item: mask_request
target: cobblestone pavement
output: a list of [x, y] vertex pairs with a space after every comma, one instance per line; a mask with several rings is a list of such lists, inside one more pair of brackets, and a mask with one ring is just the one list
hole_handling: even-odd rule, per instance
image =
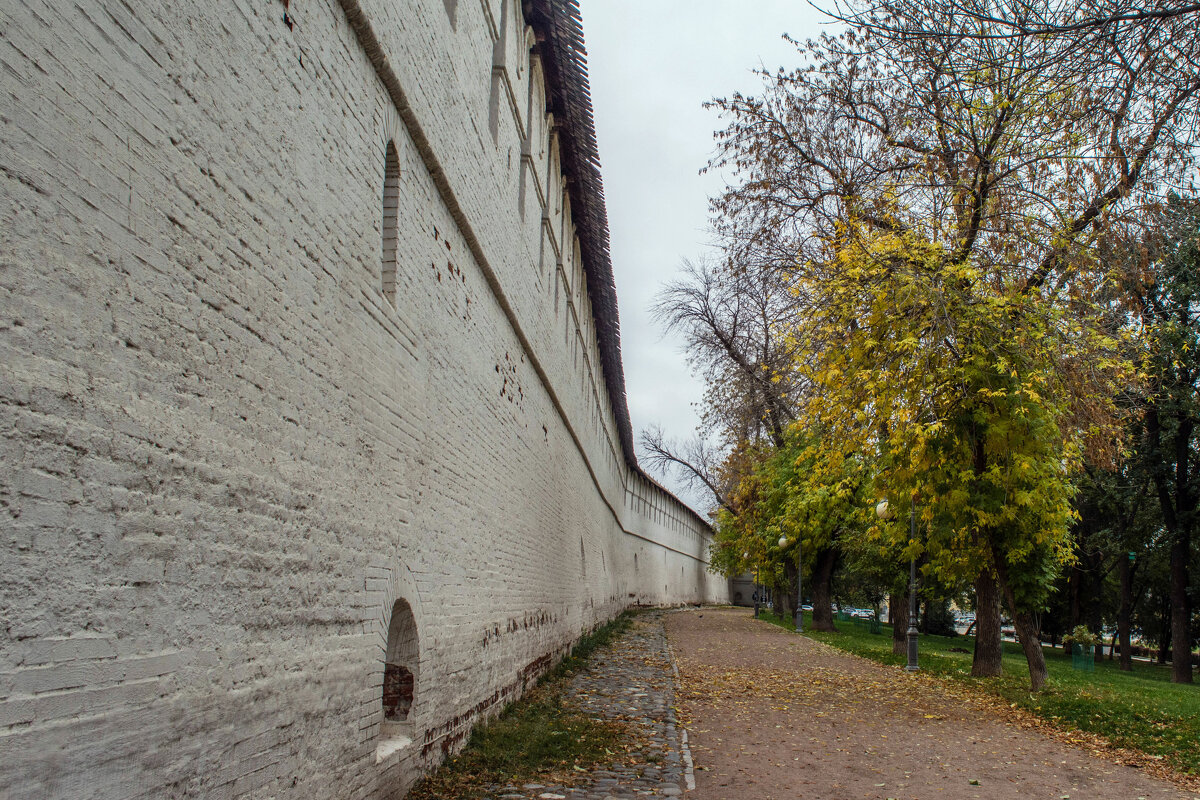
[[635, 727], [635, 748], [612, 763], [583, 777], [572, 787], [536, 783], [492, 787], [488, 796], [494, 800], [615, 800], [640, 797], [678, 797], [692, 775], [685, 734], [677, 725], [674, 704], [676, 676], [664, 630], [664, 611], [654, 610], [635, 617], [632, 628], [611, 644], [593, 653], [588, 666], [570, 681], [566, 696], [597, 717], [623, 721]]

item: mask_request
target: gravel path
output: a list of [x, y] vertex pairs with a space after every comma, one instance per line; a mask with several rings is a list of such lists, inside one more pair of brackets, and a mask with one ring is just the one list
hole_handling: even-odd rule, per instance
[[1196, 794], [1026, 728], [1000, 714], [970, 690], [861, 659], [754, 619], [747, 610], [703, 609], [669, 614], [666, 625], [680, 673], [679, 708], [688, 730], [696, 766], [696, 789], [685, 800], [861, 800], [918, 799], [985, 800], [1200, 800]]
[[664, 611], [654, 610], [635, 617], [632, 628], [614, 642], [592, 654], [588, 666], [570, 681], [566, 696], [594, 716], [628, 723], [634, 731], [632, 749], [601, 769], [581, 777], [572, 787], [537, 783], [493, 787], [489, 796], [498, 800], [564, 800], [621, 800], [638, 797], [679, 797], [686, 785], [686, 760], [681, 731], [676, 724], [674, 675], [663, 623]]

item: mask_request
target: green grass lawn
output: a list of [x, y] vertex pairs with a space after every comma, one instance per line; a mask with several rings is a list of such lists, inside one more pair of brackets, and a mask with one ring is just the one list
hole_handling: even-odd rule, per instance
[[[1069, 654], [1060, 649], [1044, 648], [1050, 680], [1046, 692], [1030, 694], [1027, 664], [1018, 644], [1004, 643], [1003, 674], [1000, 678], [971, 678], [970, 673], [974, 637], [921, 636], [919, 666], [925, 672], [974, 685], [1064, 727], [1099, 734], [1115, 744], [1162, 758], [1178, 771], [1200, 776], [1200, 686], [1170, 683], [1170, 667], [1135, 661], [1132, 673], [1120, 672], [1117, 661], [1096, 660], [1094, 673], [1074, 670]], [[846, 651], [886, 664], [905, 665], [906, 657], [892, 654], [891, 627], [884, 625], [881, 634], [870, 634], [865, 624], [857, 626], [852, 622], [838, 622], [839, 633], [812, 632], [810, 614], [806, 614], [805, 635]], [[766, 614], [763, 619], [792, 630], [791, 622]]]

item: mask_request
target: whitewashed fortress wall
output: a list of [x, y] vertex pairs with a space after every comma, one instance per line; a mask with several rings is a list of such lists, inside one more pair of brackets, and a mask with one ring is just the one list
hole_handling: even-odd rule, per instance
[[1, 443], [0, 797], [9, 798], [379, 798], [399, 796], [418, 773], [461, 744], [473, 724], [516, 696], [582, 633], [630, 604], [726, 600], [726, 583], [705, 571], [710, 534], [704, 522], [637, 470], [630, 439], [598, 182], [586, 169], [591, 118], [579, 113], [580, 68], [564, 58], [575, 11], [563, 0], [335, 0], [31, 0], [5, 4], [0, 52], [0, 402]]

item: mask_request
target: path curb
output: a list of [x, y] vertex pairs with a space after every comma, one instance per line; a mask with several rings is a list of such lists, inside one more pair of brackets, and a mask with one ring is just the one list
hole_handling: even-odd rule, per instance
[[[694, 764], [690, 749], [687, 728], [677, 719], [677, 723], [680, 736], [680, 749], [684, 767], [685, 792], [695, 790]], [[681, 684], [681, 679], [674, 650], [666, 636], [664, 619], [664, 638], [667, 642], [667, 651], [673, 675], [673, 700]]]

